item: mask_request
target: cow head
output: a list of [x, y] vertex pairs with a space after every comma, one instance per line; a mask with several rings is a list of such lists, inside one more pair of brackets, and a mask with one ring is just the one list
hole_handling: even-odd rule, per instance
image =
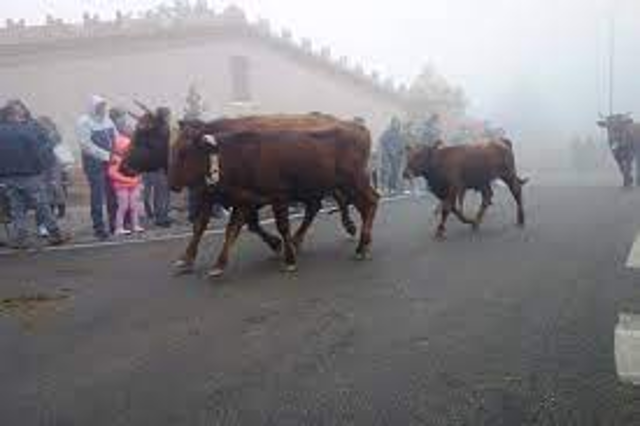
[[171, 131], [170, 114], [168, 108], [159, 108], [155, 111], [152, 111], [147, 108], [142, 116], [133, 116], [138, 120], [131, 139], [132, 141], [130, 150], [124, 159], [121, 167], [122, 171], [126, 174], [149, 172], [168, 169], [169, 149]]
[[169, 157], [169, 182], [172, 190], [178, 191], [186, 187], [193, 187], [206, 185], [211, 173], [212, 157], [219, 151], [218, 142], [214, 136], [206, 132], [206, 124], [198, 120], [186, 120], [180, 122], [177, 137], [171, 142]]
[[628, 142], [628, 135], [629, 127], [633, 124], [633, 120], [629, 114], [614, 114], [607, 117], [603, 117], [596, 123], [601, 127], [607, 130], [609, 143], [612, 149], [614, 150]]
[[404, 175], [404, 179], [411, 179], [422, 176], [426, 176], [433, 153], [440, 148], [440, 143], [432, 146], [428, 146], [424, 145], [420, 146], [407, 146], [406, 151], [407, 160]]

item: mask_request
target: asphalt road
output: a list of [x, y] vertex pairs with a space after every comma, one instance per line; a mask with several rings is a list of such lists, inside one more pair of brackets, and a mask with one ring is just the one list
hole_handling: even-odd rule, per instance
[[375, 226], [373, 261], [358, 263], [351, 259], [354, 244], [343, 237], [335, 217], [323, 217], [313, 230], [295, 275], [283, 275], [266, 249], [251, 236], [243, 235], [226, 278], [212, 282], [203, 278], [220, 238], [210, 237], [196, 276], [173, 277], [170, 264], [185, 243], [178, 241], [141, 245], [0, 257], [0, 424], [10, 426], [49, 425], [452, 425], [640, 425], [640, 391], [616, 378], [612, 334], [620, 312], [640, 312], [640, 272], [625, 269], [625, 259], [640, 227], [640, 193], [608, 188], [532, 188], [527, 189], [528, 228], [518, 231], [511, 201], [499, 199], [478, 234], [452, 221], [447, 242], [433, 241], [433, 206], [426, 200], [406, 200], [383, 205]]

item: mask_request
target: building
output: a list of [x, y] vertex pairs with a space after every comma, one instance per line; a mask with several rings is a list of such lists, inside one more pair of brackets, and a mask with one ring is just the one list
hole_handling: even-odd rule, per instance
[[49, 17], [45, 25], [36, 27], [10, 21], [0, 31], [0, 100], [15, 97], [23, 98], [36, 112], [52, 116], [60, 125], [67, 140], [74, 141], [75, 120], [86, 109], [90, 95], [99, 94], [107, 97], [114, 104], [134, 109], [133, 100], [138, 99], [151, 106], [165, 105], [182, 112], [189, 87], [195, 85], [207, 104], [209, 116], [240, 113], [301, 113], [320, 111], [346, 118], [361, 117], [365, 119], [376, 140], [393, 115], [403, 115], [407, 107], [406, 91], [389, 80], [383, 80], [375, 73], [368, 73], [359, 65], [351, 65], [347, 58], [335, 58], [328, 48], [315, 49], [309, 40], [295, 41], [288, 30], [275, 35], [267, 21], [248, 22], [242, 10], [232, 7], [219, 14], [205, 7], [174, 15], [151, 13], [139, 18], [129, 18], [119, 13], [114, 21], [102, 22], [97, 17], [85, 16], [83, 24], [68, 24]]

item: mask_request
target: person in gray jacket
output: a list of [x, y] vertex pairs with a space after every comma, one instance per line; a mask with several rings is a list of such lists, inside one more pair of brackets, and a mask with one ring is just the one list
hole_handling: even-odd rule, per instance
[[[115, 195], [108, 181], [107, 171], [117, 133], [116, 127], [108, 115], [107, 101], [103, 98], [98, 96], [93, 96], [88, 112], [79, 119], [77, 125], [77, 134], [82, 154], [82, 161], [83, 169], [89, 183], [91, 215], [95, 237], [102, 240], [107, 239], [113, 231], [116, 207]], [[105, 204], [107, 209], [108, 223], [104, 221], [104, 210]]]

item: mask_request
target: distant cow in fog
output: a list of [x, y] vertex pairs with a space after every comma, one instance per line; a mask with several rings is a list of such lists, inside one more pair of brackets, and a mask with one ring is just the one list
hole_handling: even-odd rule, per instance
[[[441, 220], [436, 233], [436, 238], [444, 238], [446, 221], [451, 211], [464, 223], [472, 225], [474, 229], [478, 228], [487, 209], [492, 203], [493, 192], [491, 182], [499, 178], [508, 186], [517, 204], [517, 224], [524, 227], [525, 221], [522, 197], [522, 187], [527, 181], [518, 177], [511, 142], [505, 138], [487, 143], [458, 146], [425, 146], [408, 148], [407, 168], [404, 176], [408, 178], [424, 177], [430, 189], [441, 201]], [[467, 188], [482, 192], [482, 203], [475, 219], [468, 219], [461, 210], [458, 201]]]
[[640, 123], [635, 123], [629, 114], [615, 114], [604, 118], [596, 123], [599, 126], [607, 130], [609, 145], [615, 160], [623, 177], [623, 183], [624, 187], [630, 187], [633, 183], [633, 163], [635, 158], [636, 185], [640, 187]]

